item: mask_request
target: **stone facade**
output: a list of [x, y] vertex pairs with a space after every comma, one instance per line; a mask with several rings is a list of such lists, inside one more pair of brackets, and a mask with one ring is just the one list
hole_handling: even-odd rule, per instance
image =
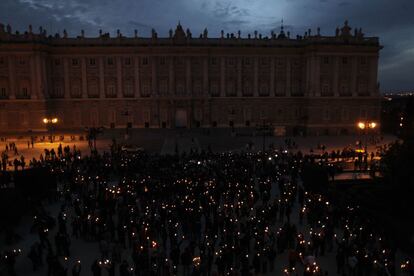
[[366, 38], [357, 28], [353, 33], [346, 22], [344, 27], [337, 30], [335, 36], [322, 36], [319, 32], [293, 38], [281, 28], [280, 33], [265, 37], [256, 33], [243, 39], [239, 34], [221, 34], [221, 38], [209, 38], [206, 30], [195, 39], [189, 30], [184, 31], [180, 24], [167, 38], [159, 38], [154, 30], [150, 38], [138, 37], [137, 31], [133, 37], [125, 37], [118, 31], [116, 38], [102, 32], [95, 38], [85, 37], [83, 32], [76, 38], [68, 37], [66, 32], [49, 37], [42, 28], [35, 34], [30, 26], [25, 34], [13, 33], [10, 26], [0, 25], [0, 132], [32, 131], [44, 130], [42, 119], [46, 117], [58, 117], [60, 129], [81, 129], [85, 127], [102, 126], [109, 128], [123, 128], [127, 126], [136, 128], [213, 127], [253, 127], [263, 123], [270, 124], [283, 133], [336, 134], [354, 132], [357, 120], [378, 120], [380, 111], [380, 97], [377, 81], [378, 59], [381, 47], [377, 37]]

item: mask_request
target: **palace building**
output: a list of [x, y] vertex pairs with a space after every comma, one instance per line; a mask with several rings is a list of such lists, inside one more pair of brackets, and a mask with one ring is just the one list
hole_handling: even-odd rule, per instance
[[170, 30], [169, 37], [161, 37], [153, 30], [150, 38], [139, 37], [137, 30], [131, 37], [126, 37], [119, 30], [114, 38], [100, 30], [98, 37], [86, 37], [83, 31], [76, 37], [69, 37], [65, 30], [62, 34], [48, 35], [44, 29], [34, 32], [31, 25], [25, 33], [13, 32], [10, 26], [0, 25], [0, 132], [42, 131], [46, 129], [43, 118], [58, 118], [58, 129], [79, 130], [87, 127], [126, 128], [157, 128], [254, 127], [265, 123], [271, 125], [279, 135], [290, 134], [333, 135], [356, 132], [356, 121], [379, 120], [381, 99], [377, 79], [379, 52], [381, 48], [378, 37], [365, 37], [360, 28], [352, 30], [346, 21], [342, 28], [337, 28], [334, 36], [322, 36], [319, 29], [315, 32], [308, 31], [302, 36], [293, 37], [281, 27], [280, 32], [264, 36], [255, 32], [243, 38], [240, 31], [234, 34], [221, 33], [221, 37], [209, 38], [207, 29], [197, 37], [179, 24], [175, 30]]

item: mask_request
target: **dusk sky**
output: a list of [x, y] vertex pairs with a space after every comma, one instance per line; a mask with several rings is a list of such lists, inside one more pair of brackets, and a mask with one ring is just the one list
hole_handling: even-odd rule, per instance
[[379, 36], [384, 48], [381, 52], [379, 73], [380, 73], [381, 92], [414, 90], [414, 0], [408, 0], [0, 0], [0, 23], [12, 25], [13, 30], [25, 31], [30, 23], [37, 32], [39, 26], [43, 26], [49, 33], [62, 32], [65, 28], [70, 35], [79, 35], [81, 28], [85, 30], [87, 36], [97, 36], [99, 29], [113, 33], [119, 28], [124, 35], [132, 35], [134, 29], [138, 29], [139, 35], [148, 36], [152, 27], [162, 36], [166, 36], [170, 28], [174, 28], [179, 20], [184, 28], [190, 28], [194, 36], [198, 36], [206, 26], [209, 31], [209, 36], [219, 36], [222, 29], [227, 33], [236, 33], [240, 29], [244, 36], [257, 30], [264, 35], [269, 35], [271, 30], [279, 31], [282, 18], [287, 30], [294, 36], [298, 34], [302, 35], [310, 27], [315, 34], [317, 26], [321, 27], [321, 35], [334, 35], [337, 26], [341, 26], [347, 18], [351, 27], [361, 27], [366, 36]]

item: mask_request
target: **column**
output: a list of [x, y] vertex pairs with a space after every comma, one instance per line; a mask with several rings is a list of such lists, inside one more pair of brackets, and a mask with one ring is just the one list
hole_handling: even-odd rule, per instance
[[305, 77], [305, 84], [306, 94], [313, 96], [314, 96], [311, 85], [311, 68], [310, 70], [311, 64], [311, 57], [307, 56], [306, 58]]
[[139, 62], [139, 57], [135, 56], [134, 58], [133, 56], [134, 72], [134, 82], [135, 90], [134, 94], [136, 98], [137, 98], [141, 97], [140, 88], [140, 79]]
[[243, 93], [242, 94], [243, 89], [242, 82], [242, 57], [239, 57], [237, 60], [237, 95], [238, 97], [242, 97]]
[[358, 67], [358, 60], [356, 56], [352, 58], [352, 64], [351, 81], [351, 92], [353, 97], [357, 96], [357, 85]]
[[338, 65], [339, 58], [337, 57], [333, 57], [334, 61], [333, 59], [334, 66], [333, 64], [333, 71], [334, 75], [333, 80], [333, 93], [334, 97], [338, 97], [339, 96], [338, 87], [338, 77], [339, 63]]
[[307, 68], [308, 76], [308, 91], [310, 95], [316, 95], [316, 91], [315, 80], [316, 76], [315, 71], [315, 58], [313, 53], [307, 58], [308, 60]]
[[220, 91], [220, 95], [221, 97], [225, 97], [225, 79], [226, 81], [225, 74], [225, 57], [221, 57], [220, 61], [221, 61], [220, 73], [221, 77]]
[[116, 65], [117, 71], [116, 69], [117, 77], [117, 98], [121, 98], [123, 97], [122, 80], [122, 60], [120, 56], [119, 55], [116, 59]]
[[46, 66], [46, 62], [45, 57], [43, 57], [39, 55], [38, 57], [40, 64], [41, 62], [42, 71], [43, 89], [44, 90], [40, 90], [39, 98], [42, 99], [49, 96], [49, 88], [48, 75]]
[[157, 85], [156, 65], [156, 59], [155, 57], [151, 57], [151, 65], [152, 75], [152, 92], [153, 96], [158, 96]]
[[319, 56], [315, 56], [314, 59], [313, 69], [314, 73], [313, 77], [314, 79], [314, 95], [318, 97], [321, 95], [320, 80], [320, 58]]
[[186, 60], [186, 94], [187, 96], [191, 96], [192, 94], [192, 90], [191, 71], [191, 57], [187, 57]]
[[101, 57], [99, 57], [99, 88], [100, 86], [99, 93], [99, 98], [105, 98], [105, 87], [104, 66], [104, 59], [101, 55]]
[[44, 92], [46, 88], [44, 81], [43, 74], [43, 67], [41, 63], [41, 59], [39, 55], [37, 55], [35, 56], [36, 72], [36, 77], [38, 85], [39, 93], [39, 98], [43, 98], [44, 96]]
[[82, 57], [81, 60], [81, 67], [82, 73], [81, 71], [82, 77], [82, 98], [86, 98], [88, 97], [87, 88], [87, 82], [86, 65], [86, 57]]
[[254, 71], [253, 88], [253, 93], [254, 97], [258, 97], [259, 96], [258, 89], [258, 57], [254, 57]]
[[68, 99], [69, 97], [70, 99], [70, 87], [69, 70], [69, 62], [67, 57], [63, 58], [64, 80], [64, 98]]
[[269, 92], [269, 96], [275, 96], [275, 61], [274, 57], [271, 57], [270, 60], [270, 82], [269, 87], [270, 91]]
[[170, 57], [169, 60], [169, 92], [170, 96], [174, 96], [175, 95], [175, 91], [174, 72], [174, 57]]
[[204, 95], [207, 96], [209, 95], [209, 88], [208, 81], [209, 83], [208, 76], [208, 57], [205, 57], [203, 61], [203, 87]]
[[16, 60], [15, 56], [9, 56], [8, 60], [9, 74], [9, 86], [10, 90], [9, 95], [9, 99], [15, 99], [16, 97], [16, 92], [15, 73], [15, 64]]
[[39, 92], [38, 85], [36, 77], [36, 59], [34, 55], [32, 56], [30, 56], [30, 72], [31, 90], [32, 91], [31, 98], [33, 99], [37, 99], [38, 97]]
[[289, 57], [286, 60], [286, 96], [289, 97], [291, 96], [291, 61]]

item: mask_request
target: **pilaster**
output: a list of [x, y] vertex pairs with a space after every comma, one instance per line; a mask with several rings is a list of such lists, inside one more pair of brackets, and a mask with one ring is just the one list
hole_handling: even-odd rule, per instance
[[259, 96], [258, 89], [258, 56], [254, 57], [254, 70], [253, 89], [254, 97], [258, 97]]
[[237, 95], [238, 97], [242, 97], [242, 89], [243, 91], [242, 82], [242, 57], [238, 57], [237, 60]]
[[81, 60], [81, 67], [82, 85], [82, 98], [86, 98], [88, 97], [87, 88], [87, 81], [86, 64], [86, 57], [82, 57]]
[[122, 60], [120, 56], [119, 55], [116, 59], [117, 77], [117, 98], [122, 98], [123, 96], [123, 90], [122, 81], [123, 83], [122, 76]]
[[225, 97], [225, 82], [226, 78], [225, 73], [225, 58], [223, 55], [220, 60], [221, 64], [220, 69], [221, 80], [220, 87], [220, 97]]
[[104, 59], [101, 55], [101, 57], [99, 57], [99, 88], [100, 86], [99, 94], [99, 98], [105, 98], [105, 85], [104, 68]]
[[155, 57], [151, 57], [151, 72], [152, 80], [151, 78], [152, 88], [152, 96], [158, 96], [157, 85], [157, 80], [156, 63], [156, 59]]
[[30, 73], [31, 91], [32, 91], [31, 95], [31, 99], [37, 99], [39, 94], [40, 93], [38, 84], [36, 78], [36, 73], [35, 75], [36, 69], [36, 59], [34, 55], [32, 56], [30, 56]]
[[192, 58], [188, 57], [186, 59], [186, 95], [188, 96], [192, 96], [192, 92], [191, 69], [191, 59]]
[[15, 72], [15, 64], [16, 60], [15, 56], [11, 56], [11, 54], [8, 58], [9, 80], [10, 93], [9, 94], [9, 99], [15, 99], [16, 97], [16, 91]]
[[63, 58], [63, 62], [64, 78], [64, 98], [66, 99], [70, 98], [70, 87], [69, 70], [69, 62], [67, 57]]
[[270, 60], [270, 82], [269, 87], [270, 91], [269, 92], [269, 96], [271, 97], [275, 96], [275, 61], [274, 57], [271, 57]]
[[285, 95], [288, 97], [292, 96], [291, 95], [291, 60], [288, 56], [286, 59], [286, 91]]
[[351, 81], [351, 92], [353, 97], [356, 97], [358, 93], [357, 92], [357, 85], [358, 67], [358, 60], [356, 56], [352, 58], [352, 64]]
[[203, 91], [205, 96], [208, 96], [209, 92], [209, 87], [208, 82], [209, 84], [208, 73], [208, 57], [205, 57], [203, 60]]
[[168, 63], [169, 61], [169, 95], [174, 96], [175, 94], [175, 81], [174, 83], [175, 78], [174, 73], [174, 57], [170, 57]]
[[338, 80], [339, 74], [338, 76], [339, 64], [339, 58], [335, 56], [334, 58], [333, 56], [333, 74], [334, 72], [333, 81], [333, 93], [334, 97], [338, 97], [339, 96], [338, 87]]
[[134, 87], [135, 85], [134, 94], [136, 98], [137, 98], [141, 97], [140, 88], [140, 79], [139, 62], [139, 57], [135, 56], [133, 59], [134, 69]]

